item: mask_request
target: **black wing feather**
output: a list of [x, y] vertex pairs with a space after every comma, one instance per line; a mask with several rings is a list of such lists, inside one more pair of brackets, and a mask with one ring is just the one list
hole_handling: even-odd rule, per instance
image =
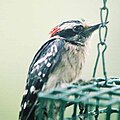
[[35, 106], [34, 107], [37, 97], [37, 93], [42, 90], [42, 88], [45, 82], [47, 82], [49, 74], [53, 71], [56, 65], [60, 63], [63, 48], [64, 44], [64, 40], [62, 39], [51, 39], [42, 46], [38, 51], [33, 59], [33, 60], [29, 68], [27, 81], [25, 89], [25, 95], [24, 93], [23, 98], [21, 104], [21, 110], [19, 115], [19, 119], [22, 120], [34, 120], [34, 116]]

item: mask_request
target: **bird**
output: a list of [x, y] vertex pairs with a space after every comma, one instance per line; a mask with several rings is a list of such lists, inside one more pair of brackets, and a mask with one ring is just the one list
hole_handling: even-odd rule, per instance
[[[99, 28], [101, 24], [102, 23], [94, 24], [95, 25], [87, 23], [85, 20], [68, 20], [54, 27], [50, 32], [50, 37], [48, 41], [44, 43], [40, 49], [37, 52], [33, 58], [33, 59], [29, 67], [26, 83], [20, 107], [19, 116], [19, 120], [37, 120], [36, 113], [37, 106], [38, 102], [37, 96], [39, 92], [43, 93], [50, 90], [54, 90], [56, 88], [63, 88], [69, 85], [75, 81], [81, 78], [81, 74], [85, 61], [87, 49], [90, 43], [89, 40], [93, 32]], [[42, 114], [43, 112], [43, 120], [47, 120], [47, 114], [46, 109], [43, 109]], [[54, 119], [57, 120], [57, 118]]]

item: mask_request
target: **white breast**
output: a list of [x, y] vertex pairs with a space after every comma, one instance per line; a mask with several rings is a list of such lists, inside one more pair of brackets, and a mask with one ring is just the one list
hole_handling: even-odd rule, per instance
[[61, 61], [51, 74], [50, 73], [49, 78], [45, 86], [45, 89], [43, 90], [46, 90], [57, 87], [61, 87], [65, 86], [64, 87], [74, 81], [80, 79], [83, 65], [84, 65], [85, 59], [85, 53], [86, 49], [85, 46], [79, 46], [73, 45], [69, 43], [66, 43], [65, 46], [65, 51], [62, 55], [62, 57]]

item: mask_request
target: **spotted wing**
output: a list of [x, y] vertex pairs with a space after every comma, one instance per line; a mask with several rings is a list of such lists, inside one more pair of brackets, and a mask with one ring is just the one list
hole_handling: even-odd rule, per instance
[[31, 64], [29, 69], [27, 81], [26, 85], [25, 90], [21, 104], [21, 108], [19, 116], [20, 120], [34, 120], [34, 114], [36, 101], [37, 97], [37, 93], [42, 90], [42, 88], [45, 82], [47, 82], [49, 75], [59, 63], [61, 59], [61, 56], [64, 44], [64, 41], [60, 39], [52, 39], [47, 42], [39, 49], [34, 58]]

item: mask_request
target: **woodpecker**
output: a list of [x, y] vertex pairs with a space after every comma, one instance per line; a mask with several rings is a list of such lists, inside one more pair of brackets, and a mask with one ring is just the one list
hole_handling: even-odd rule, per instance
[[[43, 92], [48, 91], [52, 89], [58, 88], [62, 88], [68, 85], [81, 78], [81, 74], [82, 70], [85, 60], [85, 58], [87, 47], [89, 43], [89, 39], [93, 32], [98, 29], [101, 24], [102, 23], [99, 24], [91, 25], [82, 20], [70, 20], [65, 22], [64, 22], [52, 29], [50, 33], [50, 38], [38, 51], [35, 55], [29, 68], [28, 73], [25, 89], [22, 100], [20, 108], [19, 116], [19, 120], [36, 120], [37, 118], [35, 115], [36, 107], [38, 102], [37, 99], [37, 95], [39, 92]], [[45, 109], [42, 111], [44, 115], [45, 113]], [[44, 116], [43, 114], [43, 120], [46, 120]]]

